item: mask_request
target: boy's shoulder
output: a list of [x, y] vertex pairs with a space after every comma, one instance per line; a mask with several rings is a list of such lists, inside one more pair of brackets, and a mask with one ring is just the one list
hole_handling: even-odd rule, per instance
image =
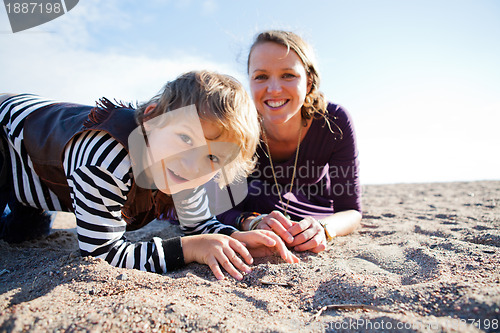
[[6, 93], [0, 93], [0, 105], [6, 100], [11, 97], [15, 96], [18, 94]]

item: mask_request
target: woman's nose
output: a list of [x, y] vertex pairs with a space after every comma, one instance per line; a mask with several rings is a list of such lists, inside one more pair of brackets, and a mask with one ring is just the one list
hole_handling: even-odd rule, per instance
[[279, 80], [273, 78], [268, 81], [268, 84], [267, 89], [268, 93], [277, 93], [281, 92], [281, 84], [279, 81]]

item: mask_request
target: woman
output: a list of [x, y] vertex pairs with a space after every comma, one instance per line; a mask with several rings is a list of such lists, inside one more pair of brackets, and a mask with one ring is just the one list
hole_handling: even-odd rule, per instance
[[[211, 216], [202, 184], [224, 171], [226, 177], [217, 179], [220, 185], [248, 172], [253, 166], [252, 159], [259, 134], [257, 116], [251, 106], [250, 99], [239, 82], [228, 76], [204, 71], [187, 73], [168, 83], [160, 93], [136, 109], [102, 99], [96, 107], [51, 101], [31, 94], [0, 94], [0, 171], [0, 211], [9, 208], [0, 218], [0, 238], [12, 244], [46, 234], [50, 231], [50, 217], [45, 211], [68, 211], [76, 214], [78, 239], [81, 254], [102, 258], [114, 266], [163, 273], [194, 261], [209, 265], [216, 277], [223, 279], [222, 268], [237, 279], [242, 279], [242, 272], [249, 272], [252, 256], [277, 250], [287, 262], [297, 262], [278, 236], [272, 233], [245, 233], [221, 224]], [[181, 224], [193, 235], [163, 240], [157, 237], [148, 242], [130, 242], [124, 235], [125, 231], [140, 228], [155, 218], [163, 216], [174, 217], [174, 204], [177, 217], [182, 214]]]
[[232, 210], [219, 216], [219, 220], [243, 230], [261, 229], [274, 231], [291, 247], [297, 251], [319, 252], [326, 249], [327, 241], [334, 237], [349, 234], [359, 226], [361, 218], [361, 205], [356, 142], [352, 122], [348, 113], [340, 106], [326, 101], [319, 89], [320, 77], [311, 49], [297, 34], [284, 31], [266, 31], [258, 35], [250, 50], [247, 65], [253, 99], [261, 118], [262, 131], [261, 144], [257, 151], [258, 161], [256, 170], [249, 178], [249, 194], [243, 203]]

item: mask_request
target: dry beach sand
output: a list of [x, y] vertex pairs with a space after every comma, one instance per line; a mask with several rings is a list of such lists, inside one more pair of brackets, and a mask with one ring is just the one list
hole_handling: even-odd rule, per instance
[[[192, 264], [181, 270], [164, 275], [114, 268], [101, 260], [79, 257], [73, 219], [69, 214], [58, 214], [55, 231], [45, 239], [13, 246], [0, 241], [0, 332], [42, 331], [69, 332], [149, 332], [312, 332], [335, 331], [477, 332], [481, 331], [494, 332], [500, 329], [500, 180], [464, 183], [373, 185], [364, 187], [364, 216], [361, 229], [348, 236], [336, 238], [328, 249], [320, 254], [300, 253], [301, 264], [285, 264], [278, 257], [260, 258], [251, 272], [240, 282], [230, 278], [218, 282], [205, 265]], [[154, 235], [165, 237], [179, 234], [177, 227], [156, 222], [129, 235], [130, 240], [147, 239]]]

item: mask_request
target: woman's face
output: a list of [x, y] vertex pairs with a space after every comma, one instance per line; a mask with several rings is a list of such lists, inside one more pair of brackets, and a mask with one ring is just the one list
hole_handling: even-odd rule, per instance
[[264, 122], [270, 122], [274, 124], [282, 124], [298, 114], [300, 115], [300, 111], [310, 86], [304, 65], [297, 54], [291, 49], [288, 53], [286, 47], [276, 43], [270, 42], [265, 42], [254, 47], [249, 60], [249, 66], [250, 86], [254, 102], [258, 111], [264, 118]]
[[[163, 192], [171, 194], [203, 185], [216, 175], [222, 166], [228, 162], [229, 156], [234, 150], [237, 145], [231, 142], [221, 142], [220, 140], [227, 139], [221, 128], [213, 123], [199, 118], [195, 107], [191, 106], [168, 112], [166, 124], [148, 129], [149, 151], [148, 155], [150, 168], [156, 187]], [[147, 128], [148, 121], [144, 124]]]

